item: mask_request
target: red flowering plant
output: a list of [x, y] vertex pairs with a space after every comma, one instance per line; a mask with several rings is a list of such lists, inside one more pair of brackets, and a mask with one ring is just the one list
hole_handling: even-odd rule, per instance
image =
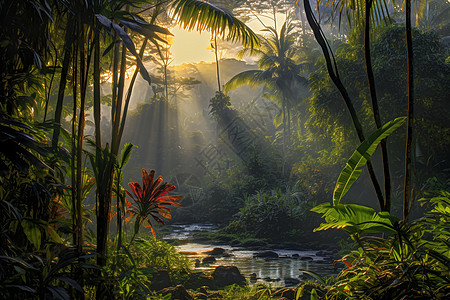
[[133, 194], [126, 190], [127, 195], [132, 199], [134, 203], [132, 203], [126, 200], [127, 208], [127, 212], [131, 215], [125, 220], [128, 221], [134, 216], [136, 217], [134, 227], [134, 234], [133, 238], [137, 234], [142, 223], [146, 221], [148, 225], [146, 227], [151, 229], [153, 236], [156, 236], [151, 219], [161, 224], [166, 224], [162, 218], [171, 219], [171, 215], [169, 206], [182, 206], [177, 201], [184, 197], [181, 195], [169, 195], [167, 194], [176, 188], [174, 185], [163, 182], [163, 178], [161, 175], [154, 181], [155, 174], [155, 170], [151, 170], [149, 174], [145, 169], [142, 169], [142, 186], [137, 182], [130, 182], [129, 185], [133, 193]]

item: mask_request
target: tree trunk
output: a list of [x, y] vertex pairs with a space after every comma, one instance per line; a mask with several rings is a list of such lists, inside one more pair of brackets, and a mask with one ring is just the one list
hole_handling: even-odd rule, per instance
[[67, 76], [70, 66], [72, 46], [73, 38], [72, 34], [73, 30], [73, 22], [72, 17], [69, 16], [69, 19], [65, 38], [65, 42], [63, 50], [64, 52], [64, 56], [61, 70], [61, 74], [56, 106], [55, 111], [54, 124], [55, 122], [52, 140], [52, 146], [55, 150], [57, 148], [60, 131], [60, 125], [62, 113], [65, 90], [67, 82]]
[[122, 45], [120, 75], [117, 90], [115, 113], [112, 125], [111, 147], [111, 151], [113, 155], [117, 155], [120, 146], [119, 133], [121, 118], [123, 102], [124, 91], [126, 70], [127, 63], [126, 60], [126, 49], [125, 45]]
[[221, 92], [220, 74], [219, 69], [218, 48], [217, 50], [217, 38], [215, 33], [214, 38], [214, 48], [216, 64], [217, 79], [218, 85], [218, 91]]
[[[317, 42], [318, 42], [323, 52], [328, 72], [333, 82], [338, 89], [342, 96], [346, 106], [349, 112], [360, 142], [363, 142], [365, 139], [361, 123], [360, 122], [355, 109], [345, 88], [340, 79], [332, 51], [326, 40], [318, 22], [315, 17], [310, 5], [309, 0], [304, 0], [305, 13], [309, 24], [312, 29]], [[381, 208], [384, 206], [384, 201], [382, 191], [377, 179], [371, 162], [368, 160], [366, 165], [378, 200]]]
[[73, 98], [72, 121], [72, 147], [71, 152], [72, 156], [71, 161], [71, 181], [72, 185], [71, 189], [72, 211], [72, 217], [73, 243], [78, 250], [77, 244], [79, 239], [78, 236], [77, 219], [78, 221], [76, 206], [77, 208], [77, 180], [76, 182], [77, 174], [76, 170], [77, 164], [77, 142], [76, 123], [78, 90], [77, 69], [78, 54], [77, 49], [77, 42], [75, 42], [74, 48], [73, 66], [72, 70], [73, 78]]
[[[370, 17], [373, 0], [365, 0], [365, 11], [364, 34], [364, 53], [365, 59], [366, 71], [371, 99], [374, 118], [377, 129], [378, 128], [382, 127], [378, 104], [374, 76], [371, 62], [370, 43]], [[386, 139], [383, 139], [380, 144], [380, 147], [382, 155], [383, 170], [384, 180], [384, 201], [382, 205], [380, 201], [380, 209], [383, 211], [390, 211], [390, 198], [391, 190], [390, 173], [389, 169], [387, 148], [386, 143]]]
[[94, 81], [93, 108], [94, 112], [95, 137], [95, 142], [98, 147], [102, 148], [101, 139], [101, 101], [100, 72], [100, 62], [101, 58], [100, 47], [100, 34], [99, 29], [100, 25], [97, 19], [95, 22], [95, 34], [94, 41], [95, 45], [94, 54], [94, 75], [93, 73]]
[[[136, 68], [128, 87], [126, 98], [120, 125], [119, 134], [118, 138], [120, 143], [123, 133], [127, 116], [128, 108], [131, 97], [132, 91], [139, 72], [139, 66], [136, 66]], [[140, 49], [139, 54], [140, 59], [142, 60], [143, 56], [148, 40], [149, 39], [145, 39]]]
[[411, 16], [411, 2], [408, 0], [405, 3], [405, 31], [406, 37], [407, 59], [408, 104], [407, 117], [407, 134], [406, 138], [405, 161], [404, 189], [403, 210], [403, 219], [407, 221], [412, 201], [410, 193], [411, 193], [411, 173], [412, 165], [411, 167], [412, 148], [413, 128], [414, 114], [413, 116], [414, 108], [414, 87], [413, 56], [412, 39]]

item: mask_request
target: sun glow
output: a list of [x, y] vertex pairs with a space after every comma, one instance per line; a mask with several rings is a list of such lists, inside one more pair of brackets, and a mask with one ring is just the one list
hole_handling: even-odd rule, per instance
[[[188, 31], [178, 26], [170, 28], [170, 32], [174, 35], [173, 40], [173, 44], [170, 49], [173, 56], [173, 61], [171, 65], [179, 65], [185, 63], [214, 62], [215, 60], [214, 54], [211, 48], [211, 33], [206, 31], [201, 32], [195, 31]], [[261, 31], [264, 27], [261, 22], [263, 21], [266, 26], [274, 26], [273, 17], [269, 15], [259, 15], [260, 19], [253, 18], [247, 25], [256, 33], [262, 33]], [[285, 14], [277, 14], [277, 30], [279, 31], [286, 18]], [[234, 56], [232, 50], [230, 54], [225, 54], [226, 57]], [[219, 44], [219, 50], [220, 48], [220, 42]], [[240, 43], [236, 43], [237, 46]]]
[[197, 63], [202, 61], [209, 62], [213, 62], [214, 58], [213, 53], [207, 49], [210, 45], [211, 35], [209, 32], [204, 32], [200, 33], [196, 31], [187, 31], [179, 27], [175, 27], [170, 30], [173, 35], [174, 33], [174, 42], [170, 50], [172, 52], [174, 60], [172, 64], [177, 65], [185, 63]]

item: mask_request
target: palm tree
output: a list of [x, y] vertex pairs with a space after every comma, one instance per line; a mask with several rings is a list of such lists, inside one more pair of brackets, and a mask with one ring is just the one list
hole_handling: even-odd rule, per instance
[[268, 93], [277, 96], [272, 98], [276, 99], [282, 111], [282, 120], [284, 136], [283, 141], [284, 148], [290, 144], [290, 134], [291, 124], [290, 111], [296, 104], [298, 89], [306, 86], [307, 80], [299, 74], [301, 65], [297, 63], [294, 34], [293, 31], [294, 26], [288, 21], [285, 21], [279, 34], [274, 27], [266, 27], [265, 31], [269, 33], [267, 37], [261, 36], [261, 49], [257, 50], [245, 49], [241, 54], [248, 52], [259, 57], [258, 62], [258, 70], [252, 70], [241, 72], [228, 81], [224, 87], [224, 91], [226, 92], [244, 85], [255, 87], [262, 85], [270, 92]]

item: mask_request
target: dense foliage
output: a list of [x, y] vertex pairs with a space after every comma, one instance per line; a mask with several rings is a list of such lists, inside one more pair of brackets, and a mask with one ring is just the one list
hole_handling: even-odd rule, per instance
[[[168, 222], [212, 222], [221, 227], [212, 238], [240, 246], [261, 247], [269, 244], [314, 247], [337, 243], [343, 236], [335, 230], [348, 233], [354, 244], [342, 248], [344, 270], [334, 277], [324, 278], [306, 270], [315, 280], [280, 292], [264, 285], [236, 286], [213, 292], [203, 288], [188, 293], [190, 298], [257, 299], [281, 298], [284, 292], [297, 299], [444, 299], [450, 297], [449, 261], [450, 217], [449, 170], [450, 128], [449, 103], [450, 87], [449, 1], [419, 1], [414, 14], [409, 13], [410, 3], [405, 1], [405, 17], [400, 17], [399, 7], [388, 8], [386, 2], [317, 1], [320, 23], [308, 0], [288, 1], [114, 0], [110, 1], [0, 0], [0, 299], [175, 299], [158, 284], [164, 276], [172, 286], [190, 283], [196, 275], [191, 262], [170, 243], [156, 239], [165, 233], [160, 226]], [[170, 31], [173, 25], [211, 32], [215, 64], [185, 65], [182, 76], [171, 66]], [[231, 13], [232, 8], [244, 19], [272, 15], [273, 26], [265, 24], [259, 36]], [[218, 56], [228, 51], [239, 52], [257, 65], [228, 61], [229, 70]], [[336, 33], [330, 9], [347, 14], [347, 23]], [[280, 27], [277, 17], [281, 13], [289, 15]], [[245, 85], [257, 88], [253, 92], [242, 89]], [[322, 28], [333, 23], [330, 33]], [[220, 78], [229, 80], [222, 89]], [[417, 19], [410, 30], [412, 14]], [[201, 67], [215, 71], [202, 72]]]

